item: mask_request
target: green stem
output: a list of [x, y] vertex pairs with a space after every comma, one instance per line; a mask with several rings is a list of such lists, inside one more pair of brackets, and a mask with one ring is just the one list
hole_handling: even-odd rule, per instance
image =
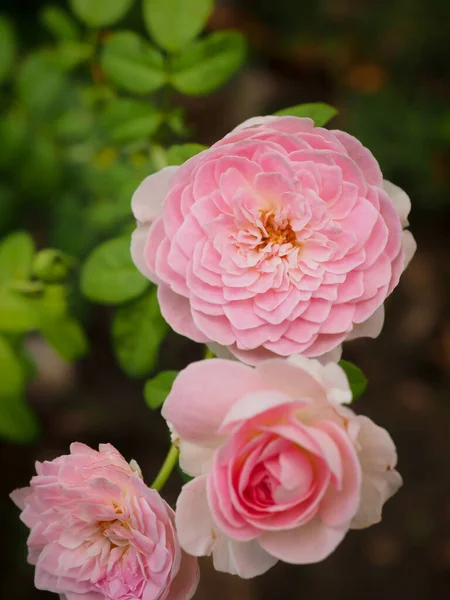
[[177, 448], [172, 444], [170, 449], [162, 466], [151, 486], [154, 490], [160, 491], [165, 484], [176, 465], [178, 460], [178, 456], [179, 452]]

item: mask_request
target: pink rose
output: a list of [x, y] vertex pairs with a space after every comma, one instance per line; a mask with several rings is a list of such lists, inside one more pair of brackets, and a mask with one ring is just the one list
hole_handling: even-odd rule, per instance
[[366, 527], [380, 521], [383, 503], [401, 486], [401, 477], [395, 469], [397, 452], [389, 434], [366, 417], [356, 415], [342, 404], [352, 400], [345, 372], [335, 362], [323, 366], [318, 361], [297, 356], [289, 359], [272, 359], [259, 363], [255, 369], [232, 360], [212, 359], [190, 364], [177, 378], [163, 408], [163, 414], [173, 431], [175, 443], [179, 445], [181, 466], [194, 479], [183, 487], [176, 509], [176, 523], [181, 545], [188, 553], [199, 556], [212, 554], [216, 569], [249, 578], [263, 573], [280, 560], [296, 564], [314, 563], [327, 557], [342, 540], [349, 529]]
[[13, 492], [10, 496], [22, 511], [21, 519], [31, 530], [28, 540], [29, 562], [36, 565], [35, 584], [37, 588], [58, 593], [66, 600], [189, 600], [192, 596], [198, 584], [198, 562], [181, 550], [175, 530], [173, 511], [155, 490], [149, 489], [142, 480], [135, 462], [128, 464], [115, 448], [108, 444], [101, 444], [98, 452], [80, 443], [73, 443], [68, 454], [51, 461], [36, 464], [37, 475], [32, 478], [30, 486]]
[[415, 250], [415, 243], [410, 233], [401, 229], [406, 225], [411, 201], [401, 189], [383, 180], [377, 161], [359, 141], [344, 132], [315, 127], [311, 119], [292, 117], [260, 117], [244, 123], [210, 148], [193, 157], [180, 167], [168, 167], [144, 180], [133, 196], [132, 207], [139, 225], [132, 237], [132, 256], [141, 273], [159, 285], [158, 295], [163, 315], [174, 330], [201, 343], [213, 343], [228, 347], [235, 356], [250, 364], [275, 355], [303, 354], [307, 356], [319, 356], [339, 348], [342, 341], [361, 336], [378, 336], [383, 323], [383, 302], [397, 284], [402, 272]]

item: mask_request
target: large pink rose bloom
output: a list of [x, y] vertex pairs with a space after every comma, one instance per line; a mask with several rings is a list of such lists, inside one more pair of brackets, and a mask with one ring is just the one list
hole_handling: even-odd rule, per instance
[[189, 553], [199, 556], [212, 554], [216, 569], [249, 578], [263, 573], [279, 560], [297, 564], [314, 563], [327, 557], [343, 539], [349, 529], [366, 527], [380, 520], [383, 503], [401, 486], [401, 476], [395, 471], [396, 451], [389, 434], [366, 417], [356, 415], [342, 404], [352, 400], [348, 382], [343, 370], [334, 362], [323, 366], [318, 361], [299, 356], [288, 359], [271, 359], [261, 362], [255, 369], [234, 361], [213, 359], [190, 364], [177, 378], [163, 408], [163, 414], [172, 429], [175, 443], [179, 445], [181, 466], [194, 479], [183, 487], [176, 509], [176, 523], [181, 545]]
[[251, 364], [275, 354], [285, 356], [298, 353], [308, 356], [319, 356], [337, 348], [343, 340], [364, 335], [375, 337], [380, 332], [383, 321], [383, 302], [392, 291], [416, 246], [411, 234], [401, 229], [406, 226], [410, 203], [408, 196], [396, 186], [384, 182], [377, 161], [356, 139], [344, 132], [315, 127], [311, 119], [292, 117], [263, 117], [247, 121], [213, 146], [189, 160], [181, 167], [168, 167], [144, 180], [133, 197], [132, 207], [139, 225], [132, 238], [132, 256], [140, 271], [157, 284], [162, 313], [174, 330], [201, 343], [214, 343], [228, 347], [235, 356]]
[[12, 500], [22, 509], [21, 519], [31, 530], [28, 540], [29, 562], [36, 565], [35, 584], [38, 589], [60, 593], [62, 600], [189, 600], [192, 596], [198, 584], [197, 560], [181, 551], [175, 529], [173, 511], [155, 490], [149, 489], [141, 479], [137, 465], [129, 464], [110, 444], [101, 444], [98, 452], [81, 443], [73, 443], [68, 454], [51, 461], [36, 464], [37, 475], [32, 478], [30, 486], [11, 493]]

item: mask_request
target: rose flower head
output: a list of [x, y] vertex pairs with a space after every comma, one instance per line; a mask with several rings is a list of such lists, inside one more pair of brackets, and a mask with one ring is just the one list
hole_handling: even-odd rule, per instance
[[199, 556], [212, 554], [216, 569], [249, 578], [264, 573], [279, 560], [295, 564], [314, 563], [327, 557], [343, 539], [349, 529], [366, 527], [380, 521], [383, 503], [401, 486], [401, 477], [395, 469], [397, 459], [395, 447], [388, 433], [365, 416], [358, 416], [344, 404], [352, 400], [347, 377], [339, 365], [330, 361], [325, 367], [319, 361], [300, 356], [287, 359], [267, 359], [253, 368], [233, 360], [213, 359], [193, 363], [179, 374], [163, 407], [163, 414], [173, 432], [174, 441], [180, 447], [180, 463], [183, 470], [194, 478], [182, 488], [176, 507], [176, 523], [181, 545], [188, 553]]
[[338, 352], [342, 341], [361, 336], [378, 336], [383, 323], [383, 302], [398, 283], [401, 274], [415, 250], [415, 243], [409, 231], [403, 231], [410, 208], [409, 198], [400, 188], [384, 181], [377, 160], [357, 139], [341, 131], [331, 131], [317, 126], [308, 118], [270, 116], [255, 118], [245, 122], [210, 148], [198, 154], [179, 167], [167, 167], [145, 179], [134, 194], [131, 206], [139, 225], [132, 237], [132, 255], [136, 265], [146, 277], [159, 285], [158, 296], [163, 316], [174, 330], [200, 343], [216, 344], [211, 348], [218, 354], [217, 345], [225, 346], [237, 357], [251, 365], [274, 355], [288, 356], [294, 354], [316, 357], [332, 351]]
[[37, 475], [32, 478], [30, 486], [13, 492], [10, 497], [22, 511], [21, 519], [30, 529], [28, 540], [28, 561], [35, 566], [35, 584], [37, 588], [58, 593], [63, 600], [190, 600], [198, 584], [197, 560], [182, 551], [175, 531], [173, 511], [155, 490], [148, 488], [142, 480], [135, 462], [128, 464], [114, 447], [108, 444], [101, 444], [98, 452], [81, 443], [72, 443], [69, 454], [36, 465]]

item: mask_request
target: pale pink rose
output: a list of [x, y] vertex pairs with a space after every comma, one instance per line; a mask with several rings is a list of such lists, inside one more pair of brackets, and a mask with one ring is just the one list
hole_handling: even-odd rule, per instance
[[415, 242], [406, 228], [410, 204], [408, 196], [394, 185], [383, 181], [378, 162], [359, 141], [344, 132], [315, 127], [311, 119], [292, 117], [262, 117], [248, 120], [210, 148], [193, 157], [180, 167], [168, 167], [144, 180], [133, 196], [132, 207], [139, 225], [132, 237], [132, 255], [136, 265], [145, 276], [159, 285], [158, 295], [163, 315], [174, 330], [201, 343], [215, 343], [229, 348], [234, 355], [251, 365], [274, 355], [302, 354], [308, 356], [319, 356], [339, 347], [342, 341], [361, 336], [378, 336], [383, 322], [383, 302], [397, 284], [402, 272], [415, 250]]
[[155, 490], [148, 488], [141, 478], [139, 469], [133, 460], [129, 465], [116, 449], [108, 444], [101, 444], [98, 452], [79, 442], [70, 446], [70, 455], [63, 455], [50, 462], [36, 463], [37, 475], [33, 477], [29, 487], [14, 491], [10, 496], [22, 511], [21, 519], [31, 530], [28, 540], [29, 562], [35, 566], [35, 585], [39, 589], [60, 593], [62, 600], [188, 600], [193, 596], [198, 582], [197, 560], [181, 551], [175, 528], [173, 511]]
[[181, 467], [194, 478], [183, 487], [176, 506], [176, 523], [181, 545], [189, 553], [198, 556], [212, 554], [216, 569], [249, 578], [263, 573], [280, 560], [296, 564], [314, 563], [327, 557], [343, 539], [349, 529], [366, 527], [380, 521], [383, 503], [401, 486], [401, 477], [395, 469], [397, 458], [394, 444], [386, 431], [343, 405], [352, 399], [345, 372], [334, 362], [324, 366], [318, 361], [299, 356], [287, 359], [268, 359], [253, 368], [234, 361], [214, 359], [193, 363], [179, 374], [163, 407], [163, 414], [172, 430], [175, 443], [179, 445]]

